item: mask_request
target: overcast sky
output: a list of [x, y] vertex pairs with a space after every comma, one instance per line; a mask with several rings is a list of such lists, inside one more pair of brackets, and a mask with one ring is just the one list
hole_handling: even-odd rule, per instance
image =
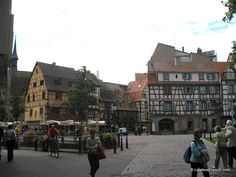
[[14, 15], [14, 33], [16, 37], [18, 58], [18, 70], [32, 71], [36, 61], [49, 63], [56, 62], [57, 65], [71, 67], [77, 70], [84, 66], [93, 73], [96, 74], [99, 70], [99, 77], [102, 81], [124, 84], [135, 80], [135, 73], [142, 73], [147, 72], [147, 63], [150, 59], [158, 43], [159, 42], [173, 46], [180, 51], [183, 45], [186, 52], [196, 52], [199, 46], [203, 51], [210, 50], [216, 50], [219, 61], [226, 61], [232, 46], [232, 41], [235, 40], [236, 24], [234, 19], [230, 24], [221, 21], [226, 10], [219, 0], [114, 0], [12, 0], [12, 12]]

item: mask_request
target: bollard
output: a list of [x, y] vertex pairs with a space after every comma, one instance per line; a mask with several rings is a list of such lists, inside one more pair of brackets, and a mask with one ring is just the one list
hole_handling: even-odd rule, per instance
[[82, 154], [81, 141], [81, 136], [79, 136], [78, 147], [78, 153], [81, 154]]
[[118, 147], [120, 147], [120, 134], [117, 134], [117, 137]]
[[120, 150], [123, 151], [123, 139], [121, 134], [120, 141], [121, 141], [120, 144]]
[[128, 149], [128, 134], [126, 134], [126, 149]]
[[212, 140], [212, 136], [211, 131], [210, 129], [210, 140]]
[[114, 138], [114, 146], [113, 144], [114, 150], [114, 154], [116, 154], [116, 138]]
[[64, 136], [61, 136], [61, 142], [64, 143]]

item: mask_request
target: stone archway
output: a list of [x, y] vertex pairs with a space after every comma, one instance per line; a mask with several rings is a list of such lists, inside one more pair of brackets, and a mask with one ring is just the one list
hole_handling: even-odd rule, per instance
[[174, 120], [168, 119], [163, 119], [159, 121], [159, 130], [162, 132], [174, 132]]

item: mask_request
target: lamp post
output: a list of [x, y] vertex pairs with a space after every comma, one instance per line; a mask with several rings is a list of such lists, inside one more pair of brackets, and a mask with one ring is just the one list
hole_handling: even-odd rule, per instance
[[116, 115], [117, 106], [114, 102], [111, 106], [112, 112], [112, 117], [114, 123], [115, 114]]

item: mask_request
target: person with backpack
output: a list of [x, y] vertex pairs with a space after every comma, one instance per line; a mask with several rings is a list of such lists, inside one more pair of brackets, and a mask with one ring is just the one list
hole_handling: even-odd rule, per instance
[[226, 139], [225, 132], [224, 134], [221, 130], [221, 127], [219, 126], [217, 126], [214, 128], [216, 132], [215, 135], [216, 139], [215, 144], [215, 164], [214, 168], [218, 169], [220, 160], [220, 156], [222, 158], [223, 164], [223, 166], [226, 170], [227, 166], [227, 150]]
[[8, 126], [8, 130], [6, 130], [4, 134], [4, 138], [6, 143], [7, 150], [8, 162], [12, 161], [13, 159], [13, 151], [16, 138], [16, 136], [15, 131], [11, 128], [13, 128], [11, 124], [9, 125]]
[[209, 155], [206, 147], [203, 141], [201, 140], [202, 136], [202, 131], [199, 129], [195, 129], [193, 133], [194, 139], [191, 143], [191, 153], [190, 162], [192, 174], [192, 177], [197, 177], [198, 169], [201, 169], [202, 173], [203, 173], [204, 177], [210, 177], [207, 165], [207, 163], [210, 159], [209, 160]]

